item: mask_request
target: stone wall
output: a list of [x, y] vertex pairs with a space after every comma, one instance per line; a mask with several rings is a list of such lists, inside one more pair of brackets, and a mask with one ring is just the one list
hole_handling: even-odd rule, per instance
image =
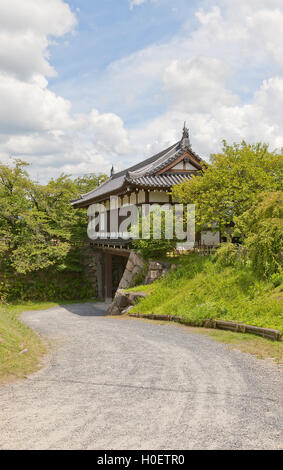
[[95, 248], [90, 245], [86, 245], [84, 248], [81, 261], [82, 263], [83, 271], [86, 276], [90, 282], [93, 288], [93, 296], [96, 297], [103, 298], [102, 285], [100, 286], [98, 285], [99, 257], [99, 252]]
[[136, 275], [142, 275], [139, 284], [150, 284], [167, 274], [171, 269], [175, 269], [176, 265], [166, 262], [155, 261], [151, 260], [147, 263], [143, 260], [139, 254], [135, 252], [131, 252], [126, 267], [124, 274], [121, 280], [113, 301], [108, 310], [107, 315], [120, 315], [124, 313], [126, 308], [134, 304], [137, 298], [146, 296], [144, 293], [126, 293], [122, 290], [135, 286]]
[[128, 259], [124, 273], [119, 284], [118, 289], [123, 289], [131, 287], [134, 285], [134, 281], [137, 275], [141, 273], [143, 270], [145, 266], [145, 262], [144, 261], [139, 254], [133, 251], [132, 250]]
[[[137, 277], [139, 275], [138, 284], [150, 284], [161, 277], [166, 275], [168, 271], [176, 266], [170, 263], [150, 260], [146, 263], [137, 252], [131, 251], [123, 274], [118, 287], [117, 292], [134, 286], [137, 282]], [[105, 254], [100, 250], [90, 245], [85, 247], [82, 258], [82, 263], [84, 272], [93, 287], [93, 296], [101, 299], [105, 299]], [[110, 306], [115, 305], [116, 297], [116, 293], [113, 302]], [[111, 306], [108, 312], [111, 313]]]
[[145, 284], [150, 284], [156, 280], [164, 276], [168, 273], [172, 266], [175, 266], [169, 263], [163, 262], [154, 261], [150, 261], [148, 267], [147, 275], [146, 276], [145, 280]]

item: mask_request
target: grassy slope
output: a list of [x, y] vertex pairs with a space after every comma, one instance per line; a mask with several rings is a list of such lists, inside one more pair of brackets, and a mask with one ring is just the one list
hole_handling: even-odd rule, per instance
[[[46, 351], [46, 348], [39, 336], [32, 330], [25, 325], [19, 320], [19, 316], [23, 311], [34, 310], [43, 310], [60, 304], [56, 302], [27, 302], [22, 304], [14, 304], [6, 305], [0, 304], [0, 384], [10, 381], [16, 378], [22, 378], [40, 368], [40, 359]], [[28, 351], [21, 354], [26, 348]], [[76, 303], [68, 301], [66, 303]]]
[[274, 288], [269, 282], [257, 280], [249, 269], [244, 267], [240, 269], [232, 267], [219, 268], [208, 258], [191, 255], [177, 261], [181, 266], [178, 270], [170, 272], [166, 278], [156, 282], [150, 286], [138, 287], [134, 290], [144, 290], [153, 293], [135, 306], [133, 311], [145, 313], [171, 314], [185, 317], [194, 322], [196, 326], [201, 325], [203, 320], [208, 318], [228, 320], [233, 320], [257, 326], [279, 329], [283, 334], [283, 287]]
[[215, 329], [194, 328], [194, 332], [204, 334], [209, 337], [216, 341], [229, 344], [231, 348], [235, 348], [247, 353], [255, 355], [260, 359], [273, 358], [275, 362], [279, 363], [283, 363], [283, 342], [272, 341], [261, 337], [249, 334], [245, 334], [237, 333]]

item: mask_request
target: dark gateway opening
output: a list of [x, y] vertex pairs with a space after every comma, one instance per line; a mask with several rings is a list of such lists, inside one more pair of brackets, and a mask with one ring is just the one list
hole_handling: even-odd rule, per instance
[[121, 279], [125, 270], [128, 258], [124, 256], [112, 255], [112, 297], [114, 297], [116, 291], [119, 285]]

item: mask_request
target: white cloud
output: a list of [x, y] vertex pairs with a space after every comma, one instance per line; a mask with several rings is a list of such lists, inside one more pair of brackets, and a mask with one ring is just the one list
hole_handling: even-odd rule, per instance
[[71, 11], [69, 5], [62, 0], [8, 0], [0, 0], [0, 24], [1, 30], [6, 30], [10, 32], [15, 32], [32, 30], [33, 31], [41, 34], [48, 35], [60, 36], [72, 30], [76, 23], [76, 18]]
[[0, 111], [0, 131], [6, 133], [18, 133], [48, 130], [64, 129], [72, 126], [73, 121], [70, 117], [70, 113], [71, 104], [63, 98], [57, 96], [47, 88], [47, 81], [41, 76], [39, 76], [31, 82], [24, 82], [7, 75], [0, 75], [0, 100], [1, 104]]
[[129, 0], [130, 9], [132, 10], [135, 6], [138, 6], [148, 1], [149, 0]]
[[89, 115], [73, 115], [71, 102], [49, 90], [47, 78], [57, 73], [50, 64], [48, 47], [54, 37], [59, 37], [74, 30], [77, 19], [63, 0], [13, 0], [0, 0], [0, 153], [0, 159], [5, 160], [12, 155], [21, 157], [32, 163], [31, 171], [35, 176], [39, 174], [44, 180], [63, 171], [76, 173], [108, 170], [112, 163], [108, 159], [108, 155], [114, 162], [118, 155], [128, 153], [130, 146], [126, 131], [120, 118], [113, 113], [103, 114], [94, 109]]
[[61, 36], [73, 30], [76, 24], [76, 18], [71, 11], [68, 5], [61, 0], [8, 0], [0, 0], [0, 71], [6, 73], [15, 75], [18, 79], [27, 80], [32, 78], [34, 74], [41, 74], [45, 76], [53, 76], [56, 72], [49, 63], [48, 45], [50, 40], [50, 36]]
[[112, 153], [115, 148], [115, 154], [119, 154], [123, 155], [128, 153], [130, 149], [130, 145], [127, 132], [124, 127], [123, 121], [117, 115], [110, 113], [100, 114], [97, 110], [93, 110], [90, 114], [90, 120], [91, 128], [93, 131], [93, 139], [97, 148], [99, 148], [106, 153]]
[[[190, 129], [193, 148], [199, 153], [204, 156], [220, 150], [223, 137], [230, 142], [234, 141], [239, 142], [243, 139], [253, 142], [265, 142], [270, 143], [272, 148], [280, 149], [283, 145], [283, 137], [282, 133], [283, 123], [283, 77], [274, 77], [263, 82], [261, 86], [255, 93], [250, 103], [241, 105], [233, 103], [233, 96], [230, 102], [225, 97], [225, 87], [219, 95], [217, 88], [215, 96], [206, 93], [207, 99], [206, 109], [196, 106], [191, 108], [190, 102], [183, 99], [185, 95], [179, 95], [179, 90], [173, 92], [175, 100], [169, 111], [148, 123], [142, 130], [138, 129], [132, 133], [131, 138], [138, 144], [140, 152], [144, 155], [156, 152], [161, 148], [180, 139], [182, 120], [187, 119]], [[196, 102], [203, 104], [202, 97], [196, 96]], [[194, 89], [187, 92], [194, 93]], [[217, 96], [220, 101], [217, 103]]]
[[[111, 64], [104, 73], [101, 83], [95, 82], [96, 93], [103, 96], [108, 108], [130, 110], [138, 117], [144, 108], [151, 109], [162, 104], [163, 110], [153, 119], [142, 121], [135, 127], [125, 128], [122, 118], [113, 112], [102, 113], [96, 106], [89, 114], [73, 115], [72, 103], [49, 89], [47, 79], [57, 73], [50, 63], [48, 47], [53, 39], [75, 30], [76, 18], [64, 0], [0, 0], [0, 160], [12, 155], [20, 156], [31, 162], [33, 175], [45, 179], [63, 172], [77, 174], [94, 171], [109, 171], [111, 163], [118, 169], [159, 151], [180, 138], [183, 121], [188, 120], [193, 148], [204, 157], [220, 149], [222, 139], [233, 140], [267, 141], [274, 147], [283, 147], [283, 86], [281, 45], [283, 41], [283, 0], [239, 0], [235, 3], [228, 0], [210, 0], [210, 8], [196, 10], [197, 26], [193, 32], [189, 20], [175, 36], [163, 43], [153, 44]], [[132, 0], [131, 6], [142, 4], [143, 0]]]
[[[192, 140], [196, 150], [206, 155], [219, 149], [223, 138], [230, 140], [268, 141], [273, 148], [283, 146], [282, 133], [283, 116], [282, 107], [282, 71], [283, 57], [281, 52], [283, 39], [283, 4], [281, 0], [257, 0], [232, 2], [228, 0], [210, 1], [211, 8], [199, 10], [195, 13], [200, 25], [191, 33], [189, 21], [168, 43], [154, 44], [112, 64], [108, 71], [109, 79], [108, 86], [115, 90], [120, 89], [121, 107], [130, 96], [127, 106], [137, 110], [150, 96], [151, 102], [162, 97], [167, 106], [167, 111], [130, 133], [130, 137], [140, 153], [155, 151], [179, 138], [182, 124], [185, 119], [189, 121], [192, 132]], [[113, 102], [117, 105], [117, 97]]]
[[199, 57], [191, 60], [175, 60], [171, 62], [164, 72], [163, 80], [165, 85], [165, 89], [172, 95], [172, 107], [181, 109], [184, 112], [197, 113], [206, 112], [216, 106], [223, 105], [235, 105], [238, 101], [238, 97], [234, 95], [226, 89], [226, 82], [231, 72], [227, 64], [215, 58]]
[[31, 80], [35, 73], [50, 77], [56, 75], [54, 68], [48, 63], [47, 52], [48, 42], [46, 36], [36, 34], [32, 31], [21, 32], [13, 32], [13, 33], [1, 30], [0, 35], [0, 72], [8, 74], [25, 81]]

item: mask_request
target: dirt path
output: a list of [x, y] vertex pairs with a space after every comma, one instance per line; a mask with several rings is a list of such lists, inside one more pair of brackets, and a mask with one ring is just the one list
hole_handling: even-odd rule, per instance
[[52, 341], [52, 350], [46, 368], [23, 381], [0, 387], [0, 448], [7, 449], [233, 449], [277, 449], [283, 446], [280, 431], [280, 376], [278, 368], [238, 351], [228, 351], [225, 346], [177, 325], [152, 323], [131, 319], [105, 317], [105, 304], [79, 304], [36, 312], [26, 312], [23, 316], [24, 321]]

